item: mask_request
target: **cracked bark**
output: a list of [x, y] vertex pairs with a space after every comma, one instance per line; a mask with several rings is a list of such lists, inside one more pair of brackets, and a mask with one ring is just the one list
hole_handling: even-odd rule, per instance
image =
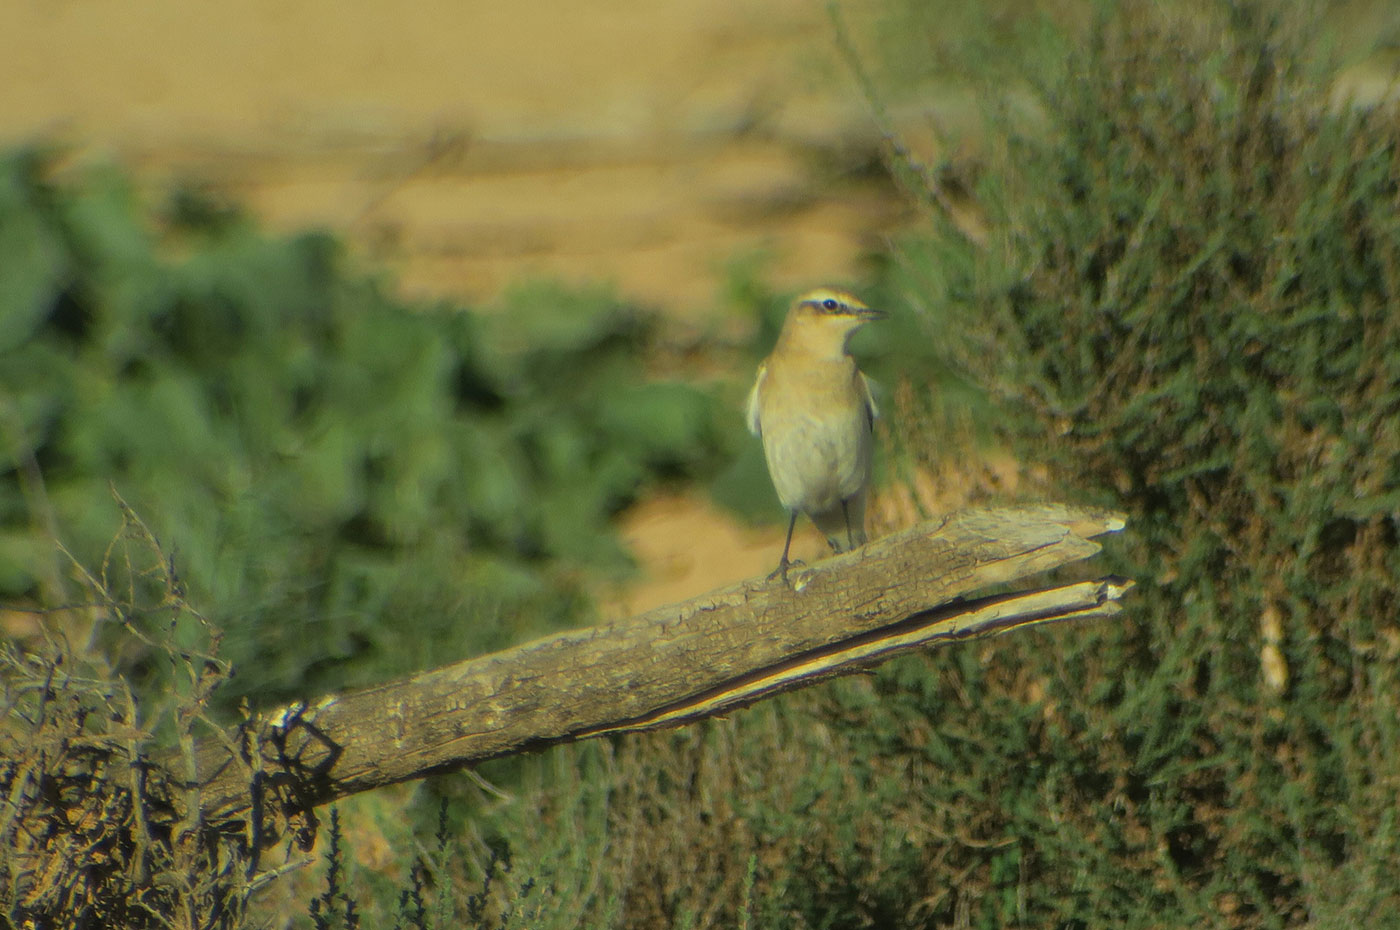
[[751, 580], [606, 626], [571, 631], [373, 687], [285, 707], [256, 717], [226, 739], [204, 741], [195, 750], [205, 821], [226, 824], [251, 819], [259, 823], [253, 846], [272, 843], [293, 819], [337, 798], [489, 759], [598, 735], [683, 725], [911, 651], [1053, 622], [1113, 616], [1131, 582], [1108, 578], [1009, 591], [1008, 585], [1094, 555], [1101, 548], [1093, 539], [1125, 525], [1117, 514], [1053, 505], [968, 511], [883, 538], [859, 550], [790, 573], [791, 588], [780, 581]]

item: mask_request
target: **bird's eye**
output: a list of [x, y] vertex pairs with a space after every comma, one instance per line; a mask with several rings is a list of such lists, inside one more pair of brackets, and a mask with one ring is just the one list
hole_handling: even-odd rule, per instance
[[838, 303], [835, 299], [827, 298], [822, 303], [823, 308], [828, 311], [835, 311], [838, 307]]

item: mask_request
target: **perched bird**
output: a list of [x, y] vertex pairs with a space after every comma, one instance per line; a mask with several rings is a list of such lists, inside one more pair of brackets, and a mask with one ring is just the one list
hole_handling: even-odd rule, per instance
[[864, 323], [886, 317], [887, 313], [868, 307], [850, 294], [839, 290], [819, 289], [801, 295], [791, 306], [773, 351], [760, 366], [748, 400], [748, 428], [762, 439], [768, 469], [781, 503], [789, 511], [790, 521], [780, 564], [770, 577], [787, 574], [790, 546], [798, 512], [806, 513], [838, 554], [865, 543], [864, 512], [871, 472], [873, 420], [879, 415], [869, 383], [847, 350], [850, 337]]

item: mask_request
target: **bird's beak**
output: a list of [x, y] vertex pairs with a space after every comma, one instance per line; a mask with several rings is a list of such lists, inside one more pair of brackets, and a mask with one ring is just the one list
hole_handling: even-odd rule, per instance
[[873, 321], [885, 319], [889, 316], [888, 312], [884, 310], [874, 308], [862, 307], [857, 312], [858, 318], [863, 321]]

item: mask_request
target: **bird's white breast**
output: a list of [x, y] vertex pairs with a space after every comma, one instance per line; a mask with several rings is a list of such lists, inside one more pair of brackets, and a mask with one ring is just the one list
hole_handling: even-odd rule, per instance
[[848, 358], [845, 363], [796, 372], [771, 364], [756, 386], [756, 409], [767, 462], [776, 491], [784, 507], [810, 513], [828, 510], [861, 491], [869, 481], [871, 458], [870, 410], [853, 365]]

